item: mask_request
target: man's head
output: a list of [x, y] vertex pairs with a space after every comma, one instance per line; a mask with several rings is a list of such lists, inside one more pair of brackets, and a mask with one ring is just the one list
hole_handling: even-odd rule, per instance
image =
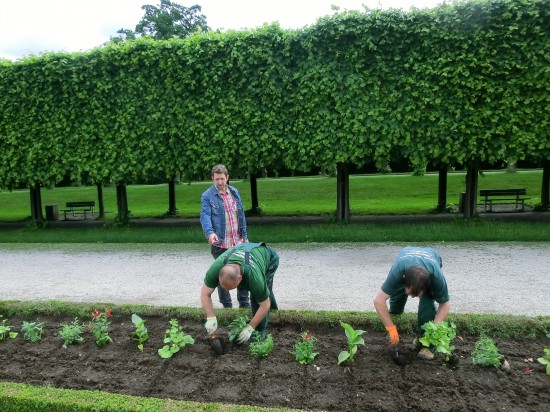
[[429, 286], [430, 280], [430, 276], [428, 272], [425, 268], [418, 266], [412, 266], [405, 270], [403, 277], [406, 292], [409, 296], [414, 297], [421, 297], [427, 290]]
[[216, 187], [220, 191], [225, 192], [229, 178], [228, 171], [226, 167], [222, 164], [218, 164], [212, 168], [211, 177]]
[[227, 264], [220, 269], [219, 276], [219, 283], [222, 288], [229, 291], [236, 288], [240, 283], [242, 279], [242, 276], [240, 272], [240, 266], [235, 264]]

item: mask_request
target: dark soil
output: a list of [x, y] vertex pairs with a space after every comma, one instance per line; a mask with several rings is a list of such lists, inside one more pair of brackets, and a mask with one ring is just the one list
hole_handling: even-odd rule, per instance
[[[418, 361], [407, 345], [413, 337], [403, 336], [398, 354], [411, 362], [404, 367], [394, 363], [384, 334], [367, 329], [364, 347], [360, 347], [353, 366], [337, 366], [338, 353], [346, 348], [346, 336], [341, 326], [308, 328], [317, 338], [316, 349], [321, 353], [311, 365], [299, 365], [290, 353], [302, 330], [296, 325], [269, 325], [276, 345], [270, 357], [262, 359], [251, 358], [246, 347], [227, 345], [225, 354], [217, 357], [201, 325], [183, 322], [184, 330], [195, 338], [195, 344], [184, 348], [171, 359], [163, 360], [157, 355], [170, 319], [158, 317], [146, 318], [150, 337], [142, 353], [131, 339], [133, 325], [129, 319], [114, 319], [110, 334], [114, 342], [102, 348], [97, 348], [92, 335], [86, 331], [84, 342], [64, 348], [57, 334], [61, 321], [68, 322], [70, 318], [50, 318], [42, 316], [35, 320], [46, 322], [47, 329], [42, 341], [34, 344], [24, 340], [22, 335], [0, 342], [0, 380], [63, 388], [84, 389], [160, 398], [335, 411], [404, 411], [550, 411], [550, 378], [536, 359], [544, 354], [543, 349], [549, 346], [548, 339], [532, 342], [494, 340], [500, 351], [510, 361], [511, 373], [473, 365], [469, 355], [476, 338], [455, 339], [456, 354], [460, 361], [456, 368], [449, 367], [443, 360]], [[23, 319], [11, 318], [6, 324], [15, 326], [11, 331], [18, 331]], [[227, 329], [221, 327], [219, 336], [226, 336]]]

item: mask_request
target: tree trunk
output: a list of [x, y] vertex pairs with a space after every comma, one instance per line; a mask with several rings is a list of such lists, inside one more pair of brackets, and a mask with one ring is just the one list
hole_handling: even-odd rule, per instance
[[542, 177], [541, 198], [541, 205], [543, 210], [548, 210], [550, 203], [550, 160], [546, 158], [543, 162], [543, 173]]
[[350, 217], [349, 192], [349, 172], [348, 165], [344, 163], [337, 163], [337, 201], [336, 220], [348, 222]]
[[439, 170], [438, 189], [438, 203], [437, 210], [441, 212], [446, 211], [447, 201], [447, 165], [442, 165]]
[[31, 217], [32, 221], [38, 222], [42, 222], [44, 220], [42, 211], [41, 192], [40, 184], [36, 184], [35, 186], [30, 188], [30, 195]]
[[250, 180], [251, 202], [252, 204], [250, 212], [251, 215], [260, 215], [261, 211], [259, 207], [258, 195], [257, 184], [257, 178], [255, 173], [250, 173], [249, 176]]
[[169, 205], [168, 211], [168, 215], [175, 216], [177, 213], [176, 201], [175, 188], [175, 178], [171, 178], [169, 181], [168, 185]]
[[103, 195], [102, 184], [97, 182], [96, 186], [97, 190], [98, 204], [99, 214], [99, 218], [104, 218], [105, 214], [104, 202]]
[[117, 206], [118, 218], [119, 222], [123, 223], [127, 223], [129, 219], [129, 215], [127, 197], [126, 188], [125, 184], [118, 183], [116, 184]]
[[475, 217], [477, 214], [477, 199], [478, 177], [478, 167], [473, 165], [469, 165], [467, 170], [466, 179], [466, 188], [464, 206], [464, 212], [463, 214], [464, 218], [469, 219]]

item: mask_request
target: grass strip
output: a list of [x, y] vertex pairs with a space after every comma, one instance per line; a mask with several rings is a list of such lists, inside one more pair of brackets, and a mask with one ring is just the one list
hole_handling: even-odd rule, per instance
[[[134, 313], [142, 317], [153, 316], [164, 316], [200, 322], [204, 322], [204, 311], [200, 308], [196, 308], [172, 306], [156, 306], [127, 304], [121, 305], [98, 302], [94, 303], [68, 302], [53, 300], [47, 301], [0, 301], [0, 314], [7, 318], [15, 316], [24, 317], [33, 317], [37, 315], [80, 317], [86, 317], [95, 309], [99, 307], [110, 307], [116, 318], [129, 317]], [[455, 314], [451, 313], [446, 320], [456, 324], [458, 334], [465, 336], [480, 336], [484, 335], [496, 338], [519, 340], [533, 340], [544, 336], [550, 332], [550, 316], [538, 316], [534, 317], [514, 315], [490, 314]], [[375, 312], [355, 312], [278, 310], [271, 313], [270, 318], [270, 324], [274, 325], [283, 324], [290, 324], [299, 325], [306, 329], [310, 326], [322, 325], [338, 327], [340, 320], [355, 326], [368, 327], [380, 332], [386, 331]], [[401, 333], [414, 334], [416, 330], [417, 317], [415, 313], [405, 313], [400, 315], [392, 317]], [[248, 314], [248, 310], [241, 309], [229, 311], [221, 309], [215, 309], [219, 324], [227, 326], [237, 315]]]
[[0, 382], [0, 411], [5, 412], [41, 412], [45, 411], [52, 412], [166, 412], [247, 412], [291, 412], [297, 410], [280, 408], [267, 408], [216, 403], [204, 403], [166, 399], [150, 398], [115, 394], [99, 391], [60, 389], [49, 387], [37, 387], [27, 384]]

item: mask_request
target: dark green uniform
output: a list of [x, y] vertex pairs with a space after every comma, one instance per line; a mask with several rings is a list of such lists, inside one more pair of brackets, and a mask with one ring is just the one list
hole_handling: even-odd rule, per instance
[[405, 286], [403, 281], [403, 277], [405, 270], [412, 266], [419, 266], [425, 268], [430, 276], [429, 288], [420, 298], [418, 314], [418, 331], [419, 335], [423, 335], [424, 331], [421, 327], [426, 323], [435, 319], [436, 309], [435, 302], [444, 303], [450, 299], [445, 278], [441, 269], [442, 265], [442, 261], [437, 251], [431, 248], [413, 247], [406, 247], [401, 250], [385, 281], [381, 287], [382, 291], [390, 296], [390, 307], [389, 312], [392, 314], [398, 314], [403, 313], [408, 296], [405, 292]]
[[[206, 273], [204, 280], [205, 285], [210, 288], [217, 288], [219, 281], [219, 273], [222, 267], [227, 264], [235, 263], [239, 265], [243, 268], [243, 278], [237, 289], [246, 290], [250, 292], [252, 310], [253, 316], [257, 311], [260, 303], [270, 298], [271, 306], [270, 308], [274, 310], [278, 309], [274, 294], [272, 288], [274, 275], [278, 266], [279, 260], [277, 253], [273, 249], [268, 247], [263, 243], [242, 243], [228, 250], [218, 257]], [[263, 335], [268, 322], [269, 312], [262, 322], [257, 326], [256, 330]], [[248, 250], [248, 262], [246, 262], [246, 256]]]

